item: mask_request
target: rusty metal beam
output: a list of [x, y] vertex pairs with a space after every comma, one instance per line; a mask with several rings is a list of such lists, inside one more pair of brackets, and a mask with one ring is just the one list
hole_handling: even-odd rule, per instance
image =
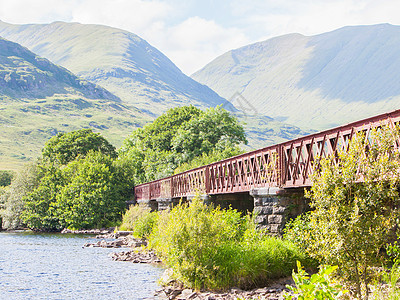
[[[371, 129], [386, 124], [390, 126], [400, 123], [400, 110], [390, 112], [372, 117], [282, 143], [246, 153], [165, 178], [135, 186], [135, 197], [137, 201], [144, 200], [151, 200], [163, 197], [177, 198], [192, 195], [198, 192], [206, 194], [223, 194], [249, 191], [254, 188], [263, 187], [277, 187], [281, 188], [304, 187], [310, 186], [309, 177], [313, 171], [312, 164], [316, 157], [313, 151], [314, 144], [316, 148], [316, 154], [322, 157], [336, 154], [340, 140], [344, 149], [348, 149], [348, 143], [357, 132], [366, 131], [367, 136]], [[268, 170], [268, 164], [275, 165], [275, 170]], [[276, 162], [272, 162], [273, 156], [276, 156]], [[400, 149], [400, 140], [396, 146]]]

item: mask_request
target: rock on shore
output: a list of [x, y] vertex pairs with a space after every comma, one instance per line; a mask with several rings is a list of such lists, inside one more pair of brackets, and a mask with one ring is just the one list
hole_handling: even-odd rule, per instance
[[153, 264], [162, 262], [156, 255], [154, 251], [150, 251], [141, 249], [138, 250], [134, 249], [133, 250], [118, 252], [120, 253], [114, 253], [110, 254], [111, 258], [116, 261], [129, 261], [135, 263], [148, 263]]
[[106, 234], [106, 238], [112, 239], [114, 240], [109, 241], [105, 239], [103, 239], [95, 243], [87, 243], [82, 247], [93, 247], [112, 248], [116, 248], [125, 247], [134, 248], [143, 246], [147, 246], [147, 241], [143, 239], [139, 239], [135, 238], [131, 235], [121, 236], [116, 239], [114, 238], [115, 234], [112, 234], [112, 236]]
[[81, 230], [73, 230], [65, 228], [61, 231], [61, 234], [88, 234], [99, 235], [99, 234], [103, 235], [108, 234], [114, 231], [114, 228], [103, 229], [99, 229]]
[[284, 294], [289, 291], [286, 287], [286, 285], [295, 285], [291, 277], [282, 278], [274, 281], [267, 287], [244, 291], [239, 288], [232, 288], [228, 291], [222, 292], [200, 291], [196, 291], [192, 289], [184, 287], [183, 284], [177, 281], [172, 278], [173, 269], [166, 269], [161, 277], [159, 281], [163, 286], [163, 287], [156, 291], [154, 295], [155, 299], [168, 299], [185, 300], [189, 299], [196, 300], [217, 300], [221, 299], [234, 300], [238, 299], [277, 300], [284, 299]]

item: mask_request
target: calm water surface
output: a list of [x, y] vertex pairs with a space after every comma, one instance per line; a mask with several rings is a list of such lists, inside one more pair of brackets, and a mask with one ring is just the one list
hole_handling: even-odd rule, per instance
[[87, 236], [51, 234], [15, 233], [0, 233], [0, 299], [133, 299], [151, 299], [157, 286], [156, 282], [164, 270], [151, 265], [112, 261], [108, 254], [112, 252], [127, 250], [125, 249], [81, 248], [85, 242], [96, 241], [93, 237]]

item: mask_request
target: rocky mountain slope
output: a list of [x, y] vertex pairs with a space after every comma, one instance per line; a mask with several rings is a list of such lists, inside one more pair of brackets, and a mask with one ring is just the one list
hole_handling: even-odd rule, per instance
[[392, 110], [400, 108], [400, 36], [400, 27], [387, 24], [345, 27], [334, 31], [314, 36], [305, 36], [298, 34], [291, 34], [274, 38], [227, 52], [214, 60], [193, 75], [192, 78], [212, 88], [223, 97], [229, 97], [236, 92], [240, 93], [259, 113], [303, 128], [324, 129]]
[[[90, 82], [98, 84], [105, 88], [121, 100], [120, 104], [135, 111], [131, 114], [136, 116], [139, 109], [142, 113], [137, 122], [135, 117], [128, 122], [138, 124], [148, 116], [155, 117], [172, 107], [192, 104], [202, 108], [212, 107], [221, 104], [227, 109], [233, 111], [245, 125], [250, 144], [247, 148], [252, 149], [261, 147], [290, 139], [307, 133], [292, 125], [288, 125], [253, 111], [245, 111], [231, 98], [231, 102], [221, 97], [205, 85], [200, 84], [184, 74], [164, 55], [135, 34], [118, 29], [105, 26], [58, 22], [40, 25], [31, 24], [27, 25], [14, 25], [6, 23], [0, 21], [0, 36], [18, 43], [53, 62], [62, 66]], [[114, 143], [117, 147], [126, 135], [114, 136], [113, 142], [120, 139]], [[57, 130], [72, 130], [72, 128], [61, 128], [54, 126]], [[20, 157], [24, 157], [21, 151]]]
[[0, 94], [15, 98], [29, 98], [33, 99], [60, 94], [72, 93], [81, 95], [88, 98], [101, 99], [107, 99], [121, 102], [119, 98], [99, 86], [81, 79], [62, 67], [55, 65], [46, 59], [38, 56], [16, 43], [0, 38]]
[[108, 91], [99, 86], [81, 79], [67, 70], [52, 63], [46, 59], [38, 56], [16, 43], [0, 38], [0, 169], [15, 169], [21, 164], [38, 156], [43, 145], [50, 137], [61, 131], [68, 131], [83, 128], [91, 128], [95, 131], [100, 132], [116, 145], [121, 144], [123, 139], [135, 129], [151, 118], [137, 109], [122, 103], [120, 99]]
[[77, 75], [89, 81], [100, 85], [119, 97], [124, 101], [156, 116], [174, 106], [192, 104], [203, 108], [223, 104], [225, 100], [209, 88], [200, 84], [184, 74], [162, 53], [135, 34], [119, 29], [98, 25], [85, 25], [77, 23], [70, 23], [58, 22], [41, 25], [16, 25], [0, 22], [0, 36], [20, 44], [37, 54], [48, 59], [54, 63], [63, 66]]

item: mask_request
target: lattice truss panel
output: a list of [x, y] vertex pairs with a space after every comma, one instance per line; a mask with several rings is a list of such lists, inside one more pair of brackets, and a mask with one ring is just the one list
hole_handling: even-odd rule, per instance
[[[137, 200], [145, 199], [170, 198], [184, 197], [198, 193], [209, 194], [217, 194], [245, 192], [258, 187], [302, 187], [311, 185], [310, 177], [318, 160], [332, 155], [337, 157], [338, 151], [348, 151], [350, 140], [359, 132], [363, 132], [368, 145], [372, 144], [371, 130], [386, 125], [393, 127], [400, 123], [400, 109], [393, 112], [377, 116], [325, 131], [280, 144], [254, 151], [188, 171], [155, 181], [135, 186], [135, 196]], [[400, 150], [400, 139], [393, 146]]]

